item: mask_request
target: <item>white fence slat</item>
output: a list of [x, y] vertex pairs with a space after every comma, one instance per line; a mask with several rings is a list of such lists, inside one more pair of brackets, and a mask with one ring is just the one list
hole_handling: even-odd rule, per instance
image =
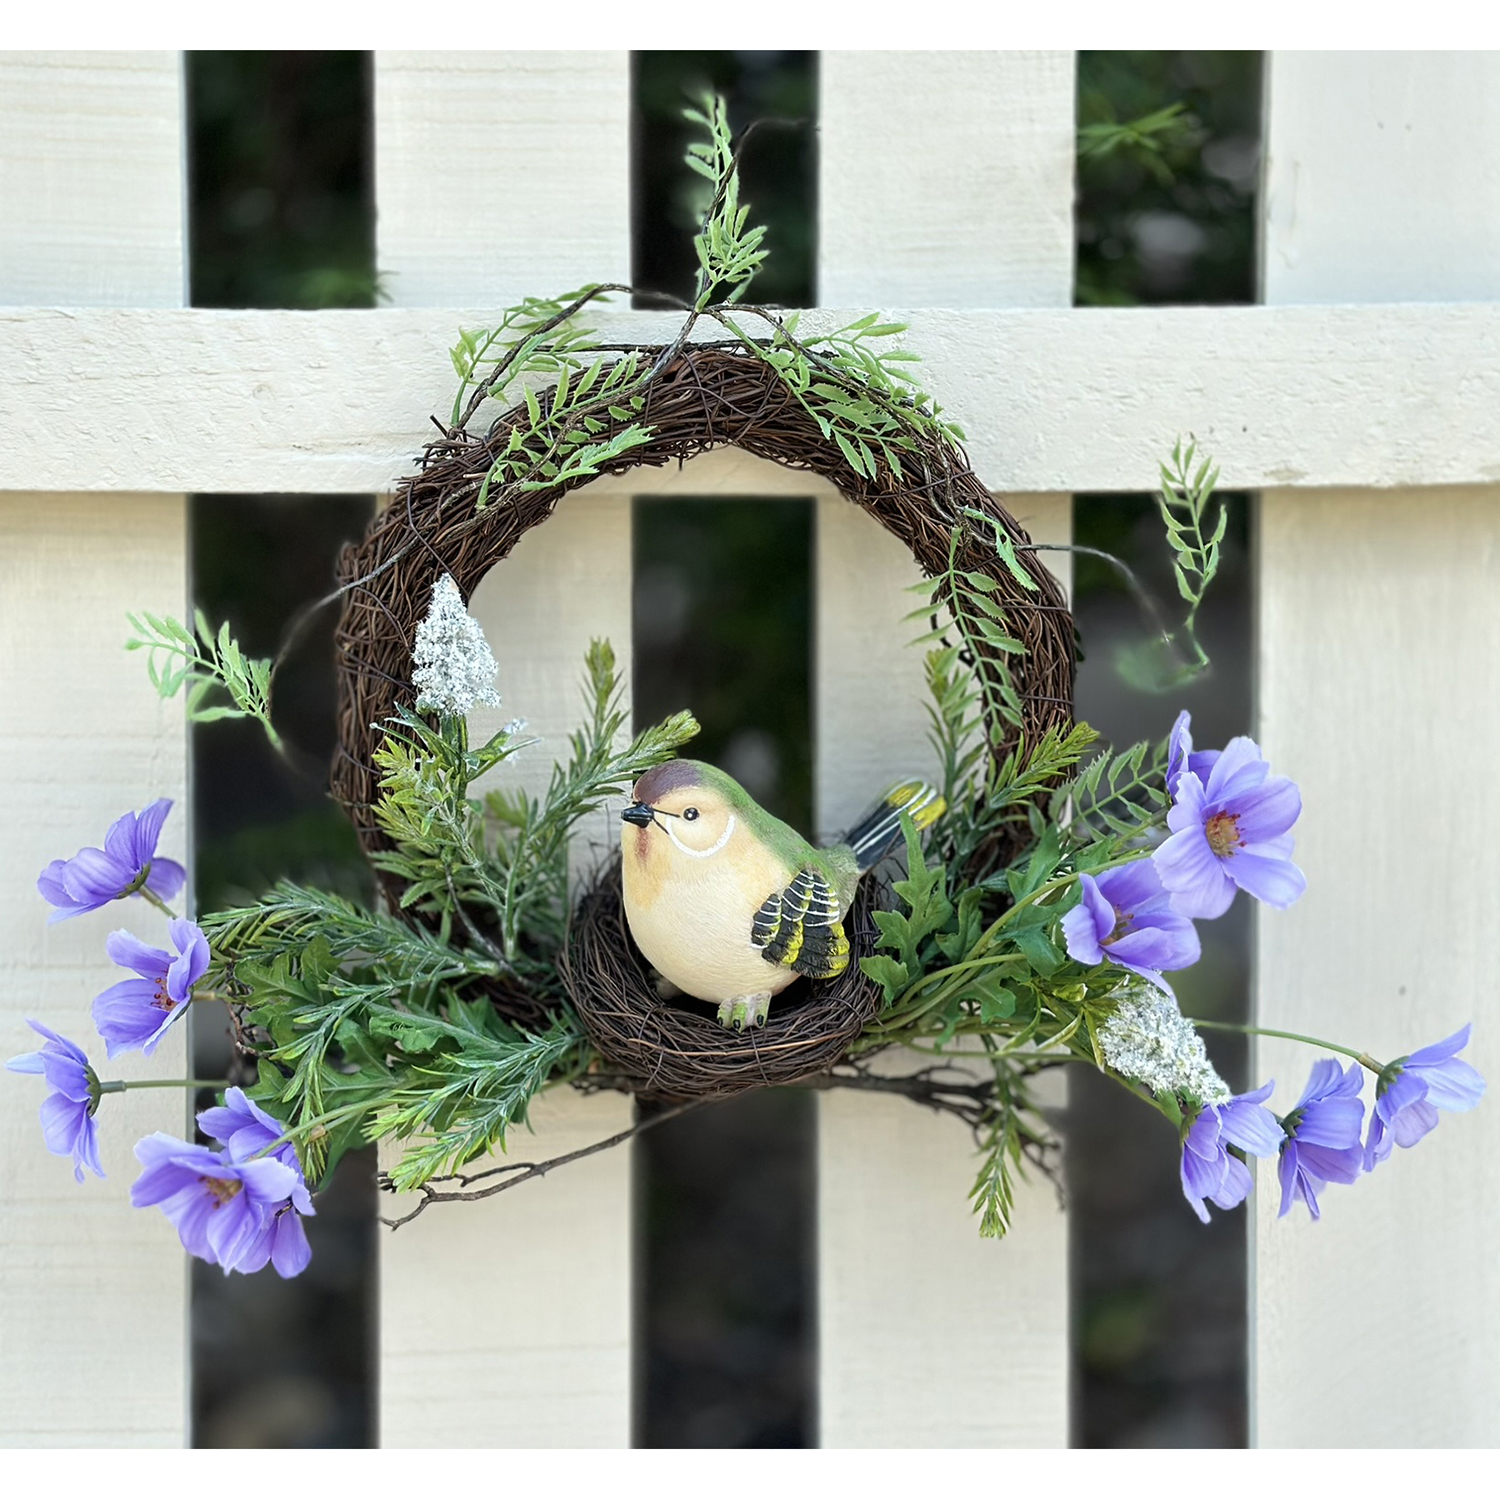
[[629, 281], [629, 92], [626, 54], [618, 52], [459, 52], [380, 52], [376, 64], [378, 267], [395, 302], [404, 307], [482, 304], [496, 296], [554, 295], [590, 281]]
[[[982, 1241], [967, 1198], [976, 1161], [965, 1130], [902, 1101], [834, 1092], [819, 1099], [819, 1434], [823, 1447], [1048, 1446], [1067, 1443], [1067, 1224], [1045, 1182], [1020, 1187], [1012, 1235], [1003, 1242]], [[1008, 302], [1066, 305], [1070, 298], [1073, 93], [1072, 56], [932, 53], [902, 56], [831, 53], [822, 58], [821, 279], [824, 300], [910, 304]], [[921, 651], [910, 648], [908, 584], [920, 576], [908, 551], [847, 502], [826, 499], [819, 507], [817, 606], [818, 753], [816, 775], [820, 827], [846, 825], [891, 779], [933, 769], [926, 737]], [[973, 410], [975, 434], [1008, 426], [1008, 406], [986, 400], [979, 371], [959, 364], [931, 377], [950, 411]], [[1067, 539], [1071, 522], [1067, 497], [1035, 497], [1023, 509], [1048, 539]], [[986, 184], [985, 193], [959, 192], [950, 157]], [[943, 313], [944, 330], [963, 326], [963, 313]]]
[[1071, 303], [1073, 259], [1072, 220], [1074, 54], [1068, 51], [876, 52], [826, 51], [820, 57], [820, 302], [827, 306], [872, 303], [910, 307], [1060, 307]]
[[[823, 1447], [1042, 1446], [1067, 1442], [1067, 1234], [1052, 1188], [1039, 1178], [1018, 1185], [1013, 1232], [1001, 1243], [982, 1239], [967, 1196], [978, 1164], [965, 1127], [900, 1100], [837, 1091], [819, 1096], [819, 1219], [820, 1428]], [[932, 773], [920, 652], [906, 646], [918, 627], [899, 621], [900, 605], [881, 616], [875, 601], [912, 599], [901, 590], [921, 576], [908, 551], [841, 496], [821, 499], [818, 514], [817, 792], [820, 828], [846, 827], [874, 793], [902, 775]], [[1004, 496], [1007, 505], [1037, 541], [1068, 541], [1072, 506], [1067, 496]]]
[[[925, 357], [924, 379], [969, 435], [968, 452], [991, 490], [1007, 492], [1152, 489], [1160, 460], [1179, 433], [1192, 432], [1222, 463], [1224, 485], [1239, 488], [1495, 483], [1500, 477], [1500, 304], [1492, 303], [1317, 307], [918, 310], [884, 309], [913, 324], [905, 344]], [[445, 309], [308, 312], [197, 310], [182, 312], [0, 310], [0, 489], [346, 493], [391, 487], [433, 432], [428, 416], [450, 410], [453, 376], [447, 352], [460, 326], [482, 326], [505, 303], [553, 280], [543, 273], [506, 288], [490, 305]], [[674, 315], [605, 311], [595, 326], [620, 338], [670, 339], [681, 323]], [[804, 332], [856, 318], [867, 304], [806, 315]]]
[[1492, 301], [1500, 288], [1500, 149], [1500, 52], [1392, 51], [1388, 52], [1277, 52], [1271, 55], [1263, 278], [1266, 302], [1277, 303]]
[[179, 54], [153, 52], [0, 52], [0, 305], [176, 307], [186, 302], [182, 173], [178, 170], [184, 131]]
[[[164, 940], [164, 920], [141, 901], [50, 925], [34, 877], [51, 860], [100, 843], [111, 821], [164, 795], [175, 800], [162, 852], [183, 859], [189, 826], [182, 705], [156, 701], [139, 660], [123, 656], [127, 609], [185, 613], [185, 506], [181, 494], [37, 495], [25, 476], [43, 450], [8, 433], [2, 446], [15, 460], [0, 500], [0, 752], [11, 786], [11, 827], [0, 882], [0, 1058], [40, 1046], [23, 1019], [32, 1015], [84, 1046], [105, 1077], [182, 1077], [185, 1032], [179, 1028], [148, 1060], [136, 1055], [108, 1064], [88, 1013], [93, 997], [120, 976], [102, 949], [107, 932], [124, 925], [151, 942]], [[40, 1079], [4, 1074], [0, 1099], [0, 1443], [6, 1446], [181, 1446], [187, 1423], [187, 1261], [161, 1214], [131, 1210], [127, 1191], [138, 1170], [130, 1147], [151, 1130], [184, 1135], [189, 1121], [181, 1092], [156, 1091], [110, 1097], [97, 1116], [106, 1181], [73, 1182], [71, 1163], [45, 1152], [36, 1113], [46, 1092]], [[19, 302], [177, 304], [184, 287], [181, 75], [176, 54], [69, 54], [0, 55], [0, 296]], [[64, 464], [49, 474], [53, 489], [72, 489]]]
[[[1437, 1131], [1409, 1151], [1398, 1149], [1367, 1181], [1328, 1188], [1317, 1225], [1298, 1207], [1278, 1221], [1275, 1170], [1259, 1167], [1253, 1328], [1258, 1440], [1263, 1446], [1495, 1446], [1500, 1440], [1500, 1268], [1494, 1252], [1500, 1185], [1500, 998], [1494, 981], [1495, 901], [1500, 865], [1493, 831], [1500, 819], [1489, 750], [1500, 738], [1500, 490], [1480, 488], [1382, 494], [1328, 491], [1310, 505], [1270, 491], [1262, 498], [1259, 683], [1263, 745], [1276, 770], [1295, 777], [1305, 796], [1296, 854], [1309, 890], [1291, 910], [1258, 915], [1257, 1012], [1263, 1023], [1363, 1047], [1384, 1062], [1475, 1022], [1470, 1059], [1491, 1082], [1491, 1094], [1474, 1113], [1443, 1116]], [[1308, 1048], [1268, 1041], [1260, 1049], [1256, 1081], [1275, 1076], [1280, 1110], [1296, 1100], [1314, 1055]]]
[[[1261, 913], [1257, 941], [1257, 1012], [1264, 1023], [1341, 1040], [1387, 1060], [1475, 1022], [1472, 1061], [1493, 1081], [1500, 1070], [1500, 1000], [1493, 981], [1494, 894], [1500, 871], [1492, 830], [1500, 816], [1486, 751], [1500, 733], [1500, 487], [1264, 494], [1260, 519], [1259, 700], [1264, 749], [1304, 790], [1297, 854], [1309, 891], [1288, 913]], [[1262, 1166], [1256, 1220], [1253, 1388], [1258, 1441], [1267, 1446], [1493, 1446], [1500, 1438], [1500, 1373], [1492, 1354], [1500, 1335], [1500, 1271], [1493, 1256], [1500, 1170], [1500, 1120], [1493, 1097], [1472, 1114], [1445, 1116], [1433, 1136], [1378, 1167], [1371, 1181], [1327, 1190], [1321, 1223], [1277, 1219], [1274, 1174]], [[1492, 121], [1500, 58], [1433, 54], [1322, 56], [1276, 53], [1270, 58], [1267, 297], [1278, 302], [1320, 295], [1445, 298], [1500, 295], [1500, 268], [1490, 228], [1500, 156]], [[1307, 1049], [1271, 1041], [1260, 1047], [1257, 1077], [1276, 1076], [1281, 1099], [1295, 1100], [1310, 1061]], [[1473, 437], [1442, 401], [1456, 448]]]
[[[121, 976], [104, 954], [104, 937], [122, 925], [153, 944], [165, 937], [165, 920], [143, 902], [116, 905], [51, 926], [34, 878], [49, 861], [101, 842], [111, 821], [164, 795], [176, 800], [162, 840], [163, 854], [183, 859], [188, 828], [181, 705], [157, 701], [138, 659], [123, 656], [127, 608], [183, 613], [182, 497], [129, 495], [52, 497], [0, 494], [0, 741], [12, 807], [6, 855], [0, 867], [0, 1058], [37, 1049], [43, 1041], [23, 1023], [31, 1015], [84, 1047], [103, 1078], [183, 1077], [185, 1028], [178, 1027], [148, 1060], [133, 1053], [107, 1064], [88, 1011], [93, 997]], [[4, 1074], [0, 1083], [0, 1441], [7, 1446], [176, 1446], [185, 1442], [188, 1263], [160, 1212], [132, 1210], [127, 1191], [139, 1169], [130, 1148], [152, 1130], [186, 1135], [185, 1095], [165, 1089], [109, 1097], [97, 1115], [105, 1180], [75, 1184], [70, 1161], [46, 1153], [36, 1115], [46, 1091], [41, 1079]]]
[[[621, 1149], [480, 1205], [445, 1206], [381, 1241], [381, 1441], [387, 1446], [625, 1446], [630, 1435], [630, 1274], [629, 1155]], [[527, 292], [553, 292], [624, 270], [628, 262], [627, 55], [376, 54], [379, 264], [398, 302], [494, 298], [475, 325]], [[476, 589], [470, 605], [485, 627], [500, 666], [501, 717], [523, 715], [546, 742], [525, 753], [517, 768], [537, 791], [579, 717], [583, 649], [590, 635], [608, 635], [628, 669], [631, 614], [629, 507], [574, 495]], [[537, 1160], [559, 1154], [626, 1128], [632, 1107], [622, 1095], [583, 1098], [561, 1089], [534, 1110], [535, 1134], [513, 1133], [507, 1159]], [[459, 324], [439, 311], [415, 320], [435, 342], [450, 343]], [[406, 366], [408, 410], [425, 410], [424, 370]]]

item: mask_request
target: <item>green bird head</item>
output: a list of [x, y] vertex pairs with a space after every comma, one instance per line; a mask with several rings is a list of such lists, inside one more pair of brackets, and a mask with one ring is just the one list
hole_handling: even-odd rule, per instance
[[653, 768], [636, 782], [632, 803], [623, 810], [622, 820], [641, 829], [642, 843], [650, 830], [658, 830], [679, 853], [700, 857], [723, 849], [737, 827], [741, 827], [779, 856], [794, 863], [812, 851], [803, 836], [763, 809], [736, 780], [712, 765], [695, 760], [675, 759]]

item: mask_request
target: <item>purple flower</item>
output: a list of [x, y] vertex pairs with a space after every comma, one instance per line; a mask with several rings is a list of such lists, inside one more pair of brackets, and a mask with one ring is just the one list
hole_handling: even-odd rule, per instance
[[99, 995], [93, 1003], [92, 1015], [110, 1058], [138, 1046], [149, 1057], [173, 1022], [186, 1013], [193, 987], [207, 969], [210, 956], [206, 937], [195, 923], [178, 917], [169, 923], [169, 935], [178, 955], [145, 945], [124, 929], [112, 933], [106, 941], [106, 950], [114, 963], [134, 970], [138, 978], [121, 981]]
[[159, 1205], [177, 1228], [183, 1247], [195, 1256], [229, 1270], [252, 1271], [266, 1264], [278, 1234], [277, 1217], [298, 1186], [297, 1175], [283, 1163], [268, 1158], [238, 1163], [227, 1156], [158, 1132], [136, 1143], [135, 1154], [145, 1168], [131, 1189], [131, 1202], [138, 1207]]
[[268, 1258], [284, 1279], [301, 1273], [312, 1256], [300, 1218], [315, 1214], [294, 1144], [280, 1140], [286, 1128], [236, 1087], [226, 1090], [224, 1104], [199, 1112], [197, 1119], [201, 1130], [224, 1143], [230, 1159], [242, 1163], [256, 1159], [260, 1152], [288, 1167], [295, 1175], [296, 1183], [287, 1202], [276, 1211], [256, 1252], [261, 1258], [253, 1265], [249, 1254], [238, 1269], [257, 1270]]
[[1438, 1125], [1438, 1108], [1459, 1113], [1475, 1106], [1484, 1094], [1485, 1082], [1475, 1069], [1455, 1056], [1468, 1044], [1472, 1025], [1467, 1025], [1449, 1037], [1398, 1060], [1380, 1073], [1364, 1154], [1364, 1167], [1367, 1172], [1390, 1155], [1394, 1144], [1408, 1149]]
[[1286, 1133], [1278, 1170], [1282, 1193], [1278, 1217], [1285, 1217], [1296, 1200], [1304, 1201], [1314, 1221], [1320, 1217], [1317, 1193], [1329, 1182], [1353, 1183], [1361, 1172], [1363, 1153], [1360, 1136], [1365, 1104], [1359, 1097], [1362, 1085], [1362, 1067], [1354, 1062], [1345, 1071], [1332, 1057], [1315, 1061], [1305, 1090], [1297, 1105], [1281, 1122]]
[[1210, 1222], [1205, 1199], [1226, 1210], [1244, 1201], [1252, 1187], [1252, 1177], [1245, 1163], [1227, 1151], [1225, 1141], [1261, 1157], [1275, 1155], [1284, 1134], [1274, 1115], [1262, 1105], [1275, 1085], [1269, 1081], [1261, 1089], [1202, 1107], [1187, 1130], [1183, 1144], [1181, 1178], [1184, 1194], [1203, 1223]]
[[69, 860], [53, 860], [37, 879], [37, 888], [47, 901], [59, 909], [50, 916], [49, 923], [99, 908], [123, 896], [137, 894], [143, 886], [165, 901], [172, 898], [183, 886], [186, 874], [180, 863], [156, 856], [156, 846], [166, 817], [173, 803], [168, 799], [159, 799], [139, 814], [126, 813], [108, 829], [104, 849], [84, 848]]
[[1195, 774], [1204, 784], [1222, 752], [1216, 750], [1194, 751], [1190, 725], [1190, 713], [1183, 709], [1175, 722], [1169, 738], [1168, 761], [1165, 780], [1168, 794], [1175, 797], [1180, 775], [1185, 771]]
[[249, 1160], [278, 1142], [268, 1155], [295, 1170], [300, 1181], [302, 1174], [299, 1159], [292, 1142], [282, 1140], [287, 1128], [245, 1095], [241, 1088], [231, 1087], [225, 1091], [224, 1104], [201, 1111], [197, 1116], [198, 1125], [207, 1134], [225, 1144], [235, 1161]]
[[27, 1018], [30, 1027], [48, 1040], [41, 1050], [12, 1058], [6, 1065], [11, 1071], [44, 1075], [53, 1090], [42, 1103], [40, 1117], [47, 1148], [55, 1155], [72, 1156], [76, 1181], [83, 1182], [85, 1165], [101, 1178], [105, 1176], [99, 1157], [96, 1125], [93, 1116], [100, 1096], [98, 1080], [81, 1048], [35, 1020]]
[[1294, 843], [1289, 830], [1301, 811], [1300, 791], [1289, 778], [1272, 776], [1255, 743], [1243, 735], [1232, 740], [1212, 766], [1206, 783], [1189, 768], [1178, 771], [1175, 802], [1167, 817], [1171, 835], [1151, 856], [1178, 912], [1189, 917], [1216, 918], [1228, 908], [1238, 887], [1274, 907], [1286, 908], [1305, 890], [1305, 878], [1289, 857]]
[[1093, 876], [1080, 875], [1081, 900], [1061, 921], [1068, 953], [1078, 962], [1092, 966], [1107, 961], [1138, 974], [1165, 990], [1159, 971], [1182, 969], [1198, 961], [1201, 947], [1191, 920], [1172, 909], [1171, 900], [1150, 860], [1144, 859]]

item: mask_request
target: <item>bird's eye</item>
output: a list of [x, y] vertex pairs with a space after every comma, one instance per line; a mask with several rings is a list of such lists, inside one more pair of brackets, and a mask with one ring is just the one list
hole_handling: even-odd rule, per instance
[[689, 807], [684, 811], [683, 816], [686, 821], [694, 821], [698, 819], [699, 815], [699, 810], [695, 807]]

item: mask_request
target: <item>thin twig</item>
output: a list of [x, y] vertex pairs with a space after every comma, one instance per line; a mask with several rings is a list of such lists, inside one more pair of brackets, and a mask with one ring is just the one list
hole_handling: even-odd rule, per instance
[[[382, 1216], [379, 1221], [394, 1230], [416, 1218], [432, 1203], [482, 1200], [544, 1175], [552, 1170], [616, 1147], [661, 1123], [686, 1113], [710, 1101], [700, 1098], [673, 1106], [634, 1124], [626, 1130], [582, 1148], [543, 1161], [509, 1163], [470, 1175], [459, 1174], [432, 1179], [439, 1182], [456, 1181], [463, 1187], [496, 1175], [511, 1174], [502, 1181], [476, 1191], [442, 1191], [433, 1188], [430, 1183], [422, 1183], [415, 1189], [423, 1195], [421, 1201], [406, 1215], [393, 1219]], [[381, 1174], [379, 1185], [383, 1191], [399, 1192], [387, 1173]]]

